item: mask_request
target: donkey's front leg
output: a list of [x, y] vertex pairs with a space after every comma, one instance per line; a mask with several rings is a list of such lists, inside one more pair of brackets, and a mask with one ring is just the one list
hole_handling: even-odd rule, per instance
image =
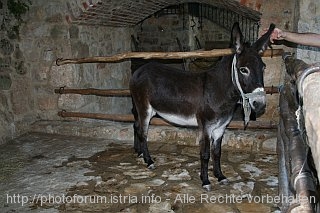
[[215, 140], [214, 139], [211, 149], [212, 154], [213, 166], [214, 176], [218, 179], [219, 183], [221, 181], [224, 183], [229, 182], [223, 174], [221, 170], [221, 148], [222, 136]]
[[207, 136], [205, 136], [201, 139], [200, 144], [200, 152], [201, 168], [201, 172], [200, 177], [202, 181], [202, 187], [208, 191], [212, 190], [211, 189], [211, 185], [208, 176], [208, 164], [210, 157], [210, 144], [209, 137]]

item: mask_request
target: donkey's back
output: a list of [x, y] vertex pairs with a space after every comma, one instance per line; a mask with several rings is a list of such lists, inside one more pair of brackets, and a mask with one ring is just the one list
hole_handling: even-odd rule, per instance
[[137, 108], [140, 114], [150, 114], [149, 117], [157, 114], [169, 121], [175, 124], [182, 125], [193, 126], [197, 125], [196, 120], [196, 114], [199, 108], [203, 105], [202, 101], [204, 92], [204, 86], [207, 73], [203, 72], [199, 73], [187, 72], [177, 69], [155, 62], [151, 62], [141, 67], [135, 71], [130, 81], [130, 88], [135, 104], [139, 106]]

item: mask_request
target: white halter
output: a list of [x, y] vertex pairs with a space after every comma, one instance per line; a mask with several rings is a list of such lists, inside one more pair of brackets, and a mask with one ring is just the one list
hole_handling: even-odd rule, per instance
[[250, 119], [251, 109], [249, 102], [249, 99], [254, 97], [255, 96], [265, 95], [264, 91], [259, 91], [251, 93], [244, 93], [239, 82], [238, 72], [237, 69], [236, 64], [237, 62], [236, 53], [233, 58], [232, 65], [232, 70], [231, 68], [232, 74], [232, 81], [235, 85], [239, 91], [241, 95], [242, 99], [242, 104], [244, 112], [244, 117], [245, 127], [246, 127]]

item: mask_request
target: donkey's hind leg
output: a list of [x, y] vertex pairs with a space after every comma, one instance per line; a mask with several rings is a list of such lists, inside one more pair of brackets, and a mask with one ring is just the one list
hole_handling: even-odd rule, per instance
[[147, 138], [149, 123], [151, 119], [155, 114], [155, 113], [150, 105], [146, 108], [148, 109], [138, 111], [138, 121], [137, 126], [138, 124], [137, 132], [137, 136], [142, 154], [144, 159], [145, 163], [147, 163], [147, 167], [150, 169], [153, 169], [154, 167], [154, 162], [151, 157], [148, 149]]
[[133, 126], [134, 134], [134, 149], [135, 151], [138, 155], [138, 157], [142, 157], [142, 151], [140, 145], [140, 140], [138, 134], [139, 128], [138, 113], [135, 106], [134, 102], [132, 101], [133, 108], [131, 109], [133, 110], [131, 110], [134, 117], [134, 122]]
[[143, 151], [141, 147], [141, 137], [139, 135], [139, 130], [140, 132], [139, 127], [140, 129], [139, 124], [139, 122], [137, 121], [135, 121], [133, 125], [134, 131], [134, 149], [137, 154], [138, 157], [143, 157]]

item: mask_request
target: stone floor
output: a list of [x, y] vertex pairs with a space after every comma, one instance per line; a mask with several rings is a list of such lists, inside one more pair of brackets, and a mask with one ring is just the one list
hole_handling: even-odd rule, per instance
[[237, 212], [279, 212], [275, 198], [278, 190], [277, 167], [277, 156], [273, 153], [262, 153], [246, 151], [239, 149], [223, 149], [222, 162], [222, 169], [229, 180], [228, 184], [220, 184], [212, 176], [212, 168], [209, 173], [213, 187], [212, 191], [208, 192], [202, 189], [199, 174], [200, 163], [198, 157], [198, 147], [168, 143], [150, 143], [150, 152], [156, 163], [156, 169], [148, 170], [140, 158], [137, 158], [133, 151], [131, 142], [84, 137], [69, 136], [41, 133], [29, 133], [6, 144], [0, 146], [0, 212], [150, 212], [154, 213], [161, 212]]

